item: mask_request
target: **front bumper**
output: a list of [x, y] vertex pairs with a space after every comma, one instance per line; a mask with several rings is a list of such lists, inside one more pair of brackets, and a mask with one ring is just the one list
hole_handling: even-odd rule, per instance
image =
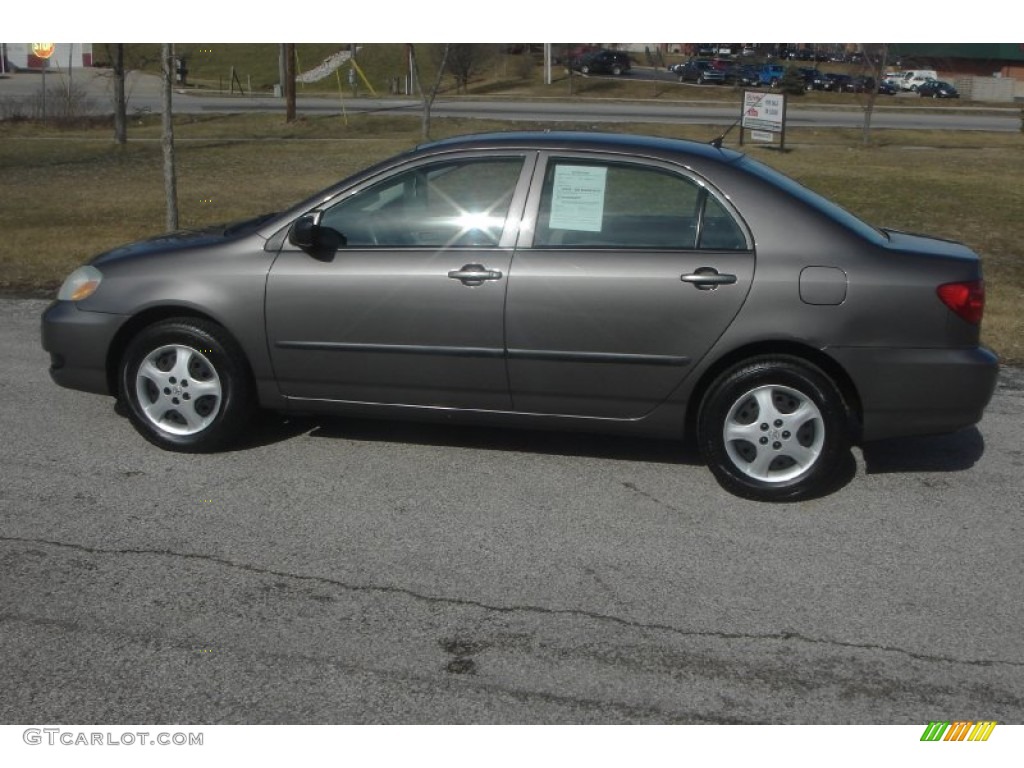
[[74, 302], [54, 301], [43, 313], [41, 323], [42, 347], [51, 355], [50, 375], [54, 382], [63, 387], [100, 394], [112, 394], [108, 382], [106, 366], [108, 351], [116, 333], [127, 317], [121, 315], [83, 311]]
[[861, 401], [863, 421], [861, 438], [865, 441], [897, 437], [948, 433], [979, 423], [995, 389], [999, 368], [997, 355], [982, 346], [968, 349], [911, 349], [831, 348], [826, 351], [850, 374]]

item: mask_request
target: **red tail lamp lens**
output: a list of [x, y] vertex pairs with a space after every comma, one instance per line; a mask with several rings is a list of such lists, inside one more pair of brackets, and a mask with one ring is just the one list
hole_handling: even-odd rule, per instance
[[937, 288], [937, 293], [939, 297], [950, 309], [967, 322], [977, 325], [981, 322], [984, 310], [985, 295], [984, 282], [980, 281], [961, 282], [944, 284]]

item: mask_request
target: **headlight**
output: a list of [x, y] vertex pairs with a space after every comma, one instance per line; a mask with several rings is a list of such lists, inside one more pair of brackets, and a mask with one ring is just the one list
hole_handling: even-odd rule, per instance
[[88, 298], [97, 290], [102, 280], [102, 274], [98, 269], [92, 266], [87, 265], [78, 268], [69, 275], [65, 280], [59, 291], [57, 298], [64, 301], [78, 301]]

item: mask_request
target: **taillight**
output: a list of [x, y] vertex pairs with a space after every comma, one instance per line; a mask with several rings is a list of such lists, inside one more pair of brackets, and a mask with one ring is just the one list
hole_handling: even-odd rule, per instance
[[941, 285], [937, 288], [937, 294], [944, 304], [964, 320], [975, 325], [980, 324], [984, 312], [985, 291], [983, 279], [976, 281], [949, 283]]

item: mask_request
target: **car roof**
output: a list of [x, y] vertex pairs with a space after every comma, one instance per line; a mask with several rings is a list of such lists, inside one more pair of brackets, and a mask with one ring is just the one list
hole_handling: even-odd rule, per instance
[[642, 154], [683, 154], [721, 162], [730, 163], [742, 158], [744, 154], [725, 148], [716, 148], [708, 144], [680, 139], [615, 133], [572, 131], [508, 131], [465, 135], [434, 141], [417, 146], [415, 151], [427, 153], [440, 150], [502, 148], [581, 150], [602, 150], [627, 151]]

